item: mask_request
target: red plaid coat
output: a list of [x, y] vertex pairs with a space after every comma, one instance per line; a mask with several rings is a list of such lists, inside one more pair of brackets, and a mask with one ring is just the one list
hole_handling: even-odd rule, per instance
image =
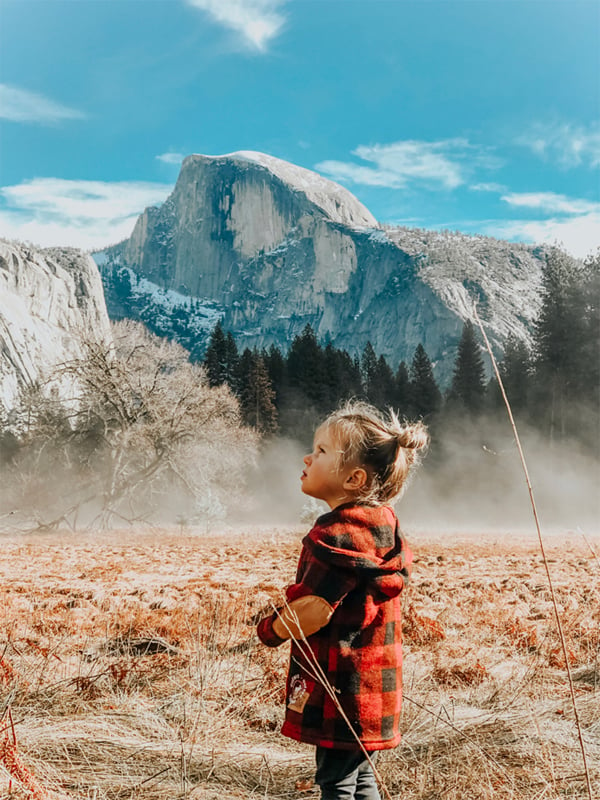
[[[390, 507], [347, 504], [321, 516], [304, 540], [295, 583], [285, 591], [288, 602], [311, 594], [323, 598], [335, 609], [326, 626], [307, 637], [307, 641], [336, 693], [341, 705], [366, 750], [391, 749], [398, 744], [402, 691], [402, 646], [400, 593], [408, 579], [412, 556], [401, 534], [395, 513]], [[323, 687], [314, 677], [314, 669], [293, 641], [287, 682], [286, 717], [281, 733], [296, 740], [329, 748], [356, 749], [358, 745], [339, 711]], [[258, 636], [266, 644], [275, 647], [284, 641], [273, 630], [276, 614], [259, 623]]]

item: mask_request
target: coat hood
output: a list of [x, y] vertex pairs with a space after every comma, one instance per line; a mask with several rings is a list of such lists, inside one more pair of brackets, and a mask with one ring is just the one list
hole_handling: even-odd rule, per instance
[[373, 506], [352, 504], [341, 506], [319, 517], [310, 533], [303, 539], [303, 544], [314, 558], [335, 568], [359, 573], [359, 579], [386, 599], [392, 598], [400, 593], [408, 581], [412, 557], [405, 543], [394, 510], [388, 506]]

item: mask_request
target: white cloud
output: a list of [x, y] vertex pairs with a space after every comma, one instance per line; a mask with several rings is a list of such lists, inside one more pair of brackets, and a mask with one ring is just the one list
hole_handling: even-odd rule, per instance
[[584, 165], [594, 167], [600, 166], [600, 123], [592, 124], [586, 127], [564, 123], [544, 124], [538, 123], [517, 139], [517, 143], [528, 148], [538, 156], [547, 161], [553, 161], [566, 168]]
[[375, 166], [367, 166], [350, 162], [327, 160], [316, 165], [316, 169], [326, 174], [336, 181], [394, 188], [402, 188], [411, 183], [421, 182], [449, 189], [453, 189], [464, 183], [468, 172], [476, 164], [492, 167], [498, 165], [493, 159], [464, 139], [457, 138], [432, 142], [409, 140], [385, 145], [359, 146], [351, 153], [366, 162], [371, 162]]
[[186, 0], [189, 4], [205, 11], [217, 22], [241, 35], [246, 45], [261, 52], [265, 52], [270, 41], [279, 33], [285, 22], [285, 17], [277, 11], [287, 0]]
[[551, 213], [574, 215], [600, 212], [600, 203], [585, 200], [570, 198], [566, 196], [550, 192], [533, 192], [531, 193], [511, 193], [504, 195], [501, 199], [513, 207], [526, 208], [536, 208]]
[[352, 163], [332, 160], [326, 160], [316, 164], [315, 169], [327, 175], [337, 182], [396, 188], [406, 185], [407, 181], [406, 177], [398, 174], [393, 170], [377, 169]]
[[0, 195], [5, 203], [0, 208], [0, 235], [7, 238], [29, 241], [41, 246], [72, 246], [87, 249], [100, 248], [129, 236], [139, 214], [148, 206], [162, 203], [171, 191], [173, 186], [165, 184], [140, 182], [111, 182], [75, 180], [66, 180], [55, 178], [37, 178], [20, 184], [0, 188]]
[[501, 184], [492, 182], [484, 182], [471, 185], [469, 188], [474, 191], [486, 192], [495, 193], [501, 193], [507, 191], [507, 187]]
[[573, 255], [582, 258], [594, 251], [600, 246], [600, 202], [574, 198], [551, 192], [536, 192], [516, 193], [504, 194], [501, 199], [516, 210], [532, 209], [542, 214], [552, 215], [545, 219], [495, 220], [485, 226], [485, 232], [498, 237], [538, 244], [560, 245]]
[[168, 152], [157, 156], [156, 155], [156, 159], [164, 163], [172, 165], [178, 165], [182, 162], [186, 155], [180, 153], [172, 152]]
[[85, 118], [85, 114], [79, 111], [57, 103], [41, 95], [4, 84], [0, 84], [0, 118], [15, 122], [23, 122], [54, 123], [66, 119], [80, 119]]
[[576, 216], [559, 219], [555, 218], [542, 220], [512, 220], [504, 221], [500, 220], [489, 223], [482, 232], [496, 237], [538, 244], [561, 245], [574, 256], [582, 258], [596, 251], [600, 245], [600, 210]]

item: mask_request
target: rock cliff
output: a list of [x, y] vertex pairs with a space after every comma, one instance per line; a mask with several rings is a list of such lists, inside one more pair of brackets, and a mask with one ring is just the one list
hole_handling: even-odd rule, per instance
[[[82, 338], [89, 337], [110, 342], [110, 328], [99, 272], [92, 258], [75, 249], [54, 249], [36, 250], [27, 246], [0, 240], [0, 405], [8, 412], [18, 403], [20, 392], [46, 380], [55, 366], [82, 355]], [[64, 381], [53, 381], [52, 392], [57, 399], [69, 401], [73, 387]]]
[[539, 306], [539, 288], [543, 250], [467, 235], [382, 227], [348, 190], [310, 171], [260, 153], [243, 152], [217, 157], [193, 155], [185, 159], [173, 193], [160, 208], [149, 208], [141, 215], [129, 240], [98, 255], [99, 264], [127, 266], [137, 277], [219, 307], [225, 329], [231, 329], [242, 344], [263, 346], [273, 342], [285, 347], [309, 322], [319, 336], [353, 352], [361, 350], [368, 340], [393, 363], [410, 359], [420, 341], [432, 359], [439, 381], [447, 384], [463, 322], [469, 315], [474, 299], [498, 349], [509, 331], [526, 340]]

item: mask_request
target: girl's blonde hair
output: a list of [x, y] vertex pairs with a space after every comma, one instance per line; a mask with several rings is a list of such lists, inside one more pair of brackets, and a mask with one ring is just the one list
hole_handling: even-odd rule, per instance
[[423, 422], [401, 423], [394, 411], [390, 408], [387, 418], [371, 405], [358, 401], [349, 401], [326, 418], [319, 428], [327, 428], [338, 448], [338, 467], [342, 468], [348, 465], [364, 466], [368, 475], [368, 481], [358, 499], [365, 503], [380, 504], [391, 502], [401, 494], [410, 470], [418, 463], [419, 455], [429, 444], [429, 435]]

